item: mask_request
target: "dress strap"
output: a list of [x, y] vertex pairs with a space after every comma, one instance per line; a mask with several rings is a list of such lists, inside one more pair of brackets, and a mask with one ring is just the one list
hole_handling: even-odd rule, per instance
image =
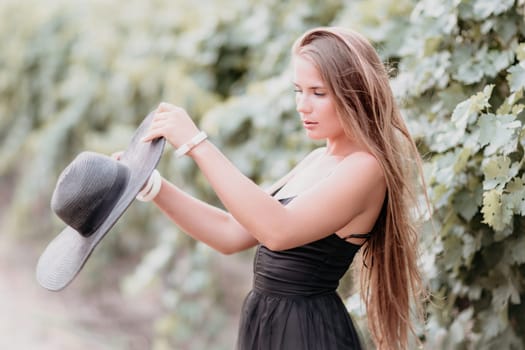
[[371, 235], [370, 233], [366, 233], [364, 234], [351, 234], [347, 236], [343, 237], [343, 239], [356, 238], [364, 239], [368, 239], [372, 236]]
[[270, 194], [273, 198], [284, 186], [285, 185], [283, 185], [279, 187]]

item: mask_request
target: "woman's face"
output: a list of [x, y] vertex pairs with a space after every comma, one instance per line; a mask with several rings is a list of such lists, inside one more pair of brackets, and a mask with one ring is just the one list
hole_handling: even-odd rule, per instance
[[338, 117], [337, 117], [335, 100], [314, 64], [307, 57], [300, 55], [295, 55], [293, 61], [294, 81], [296, 96], [296, 107], [308, 136], [313, 139], [333, 139], [342, 136], [344, 133]]

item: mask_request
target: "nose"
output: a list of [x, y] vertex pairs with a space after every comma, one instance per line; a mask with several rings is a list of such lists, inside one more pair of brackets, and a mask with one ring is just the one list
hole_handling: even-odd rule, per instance
[[309, 113], [311, 110], [311, 104], [307, 95], [303, 93], [298, 93], [296, 96], [296, 110], [300, 113]]

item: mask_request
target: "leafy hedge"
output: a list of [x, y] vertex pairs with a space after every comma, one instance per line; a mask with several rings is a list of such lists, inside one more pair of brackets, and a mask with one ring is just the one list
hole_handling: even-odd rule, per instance
[[[523, 132], [525, 74], [525, 42], [524, 1], [498, 1], [476, 0], [472, 1], [418, 1], [404, 20], [397, 21], [397, 30], [392, 32], [389, 25], [384, 26], [384, 31], [374, 27], [373, 35], [381, 41], [392, 44], [386, 53], [389, 58], [398, 62], [393, 87], [415, 134], [418, 138], [425, 163], [430, 196], [435, 210], [433, 217], [434, 231], [430, 228], [423, 233], [426, 274], [434, 295], [434, 304], [428, 306], [429, 317], [426, 336], [426, 346], [431, 349], [524, 349], [525, 309], [522, 301], [525, 296], [525, 236], [524, 232], [525, 198], [524, 152], [525, 136]], [[404, 38], [400, 41], [390, 40], [393, 36]]]

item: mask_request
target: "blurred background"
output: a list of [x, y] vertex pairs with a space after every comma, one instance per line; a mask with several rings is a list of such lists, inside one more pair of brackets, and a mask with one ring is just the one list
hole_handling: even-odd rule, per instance
[[[64, 226], [51, 211], [49, 203], [59, 173], [80, 151], [89, 150], [107, 154], [124, 149], [142, 118], [162, 100], [184, 106], [211, 138], [242, 171], [263, 186], [280, 177], [314, 146], [303, 134], [294, 109], [293, 89], [288, 68], [291, 43], [306, 29], [321, 25], [339, 25], [359, 30], [374, 43], [392, 74], [392, 87], [423, 156], [427, 188], [434, 211], [431, 222], [427, 216], [421, 230], [421, 265], [434, 297], [426, 306], [427, 321], [416, 329], [425, 349], [525, 349], [525, 216], [524, 133], [525, 41], [524, 0], [396, 0], [322, 0], [241, 0], [69, 1], [1, 0], [0, 13], [0, 347], [16, 349], [157, 349], [234, 349], [240, 305], [251, 284], [252, 250], [226, 257], [185, 236], [152, 205], [135, 202], [97, 248], [79, 276], [63, 292], [51, 293], [36, 285], [34, 270], [39, 254]], [[168, 146], [158, 168], [165, 177], [202, 199], [221, 205], [190, 159], [174, 159]], [[350, 312], [366, 336], [366, 316], [347, 275], [340, 288]]]

